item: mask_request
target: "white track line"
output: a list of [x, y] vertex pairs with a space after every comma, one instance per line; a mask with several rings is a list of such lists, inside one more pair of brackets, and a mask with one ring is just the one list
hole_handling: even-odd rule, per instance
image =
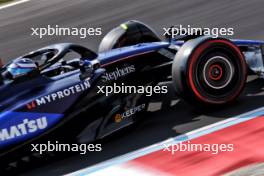
[[16, 1], [5, 4], [1, 6], [0, 5], [0, 10], [10, 7], [23, 3], [30, 1], [31, 0], [18, 0], [20, 1]]
[[114, 165], [121, 164], [134, 159], [148, 154], [162, 149], [163, 149], [166, 143], [167, 147], [169, 145], [175, 144], [193, 139], [220, 130], [228, 127], [234, 125], [253, 119], [260, 116], [264, 114], [264, 107], [263, 107], [256, 109], [231, 118], [214, 123], [186, 133], [175, 137], [170, 138], [166, 140], [135, 151], [114, 158], [95, 165], [93, 166], [88, 167], [75, 172], [67, 174], [66, 176], [83, 176], [88, 175], [102, 169], [105, 169], [109, 167]]
[[95, 172], [90, 174], [89, 176], [158, 176], [173, 176], [170, 174], [168, 174], [152, 168], [147, 167], [143, 167], [135, 165], [128, 165], [124, 164], [122, 165], [118, 165], [114, 167], [109, 167], [99, 171], [101, 172]]

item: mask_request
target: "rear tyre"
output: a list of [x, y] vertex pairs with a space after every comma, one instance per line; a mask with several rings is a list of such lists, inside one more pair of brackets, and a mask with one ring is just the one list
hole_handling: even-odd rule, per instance
[[220, 105], [232, 102], [240, 95], [245, 85], [247, 74], [247, 66], [243, 55], [237, 46], [234, 45], [231, 41], [219, 38], [215, 39], [205, 36], [186, 42], [180, 49], [176, 55], [174, 61], [172, 68], [172, 77], [174, 86], [177, 94], [186, 100], [193, 103], [199, 103], [215, 105]]
[[162, 40], [158, 37], [158, 36], [154, 31], [154, 30], [145, 24], [138, 21], [128, 21], [113, 29], [108, 33], [106, 35], [100, 43], [98, 51], [100, 52], [104, 52], [117, 48], [134, 45], [141, 43], [148, 42], [157, 42]]

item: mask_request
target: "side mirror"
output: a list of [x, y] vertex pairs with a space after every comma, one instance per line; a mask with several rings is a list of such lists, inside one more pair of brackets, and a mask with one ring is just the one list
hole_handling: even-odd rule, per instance
[[80, 70], [81, 72], [80, 79], [82, 79], [82, 80], [87, 78], [92, 77], [96, 69], [97, 70], [100, 66], [100, 64], [98, 60], [91, 60], [93, 61], [87, 60], [81, 60], [80, 63]]

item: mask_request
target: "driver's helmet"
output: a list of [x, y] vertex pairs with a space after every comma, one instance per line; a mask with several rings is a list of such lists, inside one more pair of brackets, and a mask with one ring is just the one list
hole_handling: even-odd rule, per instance
[[31, 72], [38, 69], [38, 68], [35, 62], [32, 60], [28, 58], [20, 58], [13, 60], [7, 67], [7, 71], [11, 74], [13, 79], [20, 77], [24, 75], [26, 75]]

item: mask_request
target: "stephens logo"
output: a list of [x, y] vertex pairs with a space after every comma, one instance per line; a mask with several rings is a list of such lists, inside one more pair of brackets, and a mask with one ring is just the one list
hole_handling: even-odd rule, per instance
[[57, 100], [65, 98], [72, 95], [86, 90], [91, 87], [90, 84], [91, 83], [87, 80], [82, 83], [70, 87], [60, 91], [58, 91], [54, 93], [38, 98], [31, 102], [32, 103], [27, 104], [27, 107], [29, 110], [37, 107], [38, 106], [44, 105], [48, 103], [50, 103]]
[[42, 117], [34, 120], [24, 119], [22, 123], [17, 125], [11, 126], [8, 128], [0, 129], [0, 141], [3, 141], [11, 139], [25, 135], [36, 132], [36, 131], [41, 130], [47, 128], [48, 125], [48, 121], [46, 117]]
[[131, 73], [135, 72], [135, 66], [133, 65], [129, 65], [131, 66], [128, 66], [120, 68], [116, 67], [116, 69], [114, 71], [105, 73], [102, 77], [104, 81], [107, 81], [116, 80], [121, 77], [123, 77]]
[[139, 105], [135, 107], [128, 110], [121, 114], [116, 114], [114, 118], [115, 122], [117, 123], [121, 122], [124, 118], [127, 118], [143, 110], [144, 108], [145, 110], [145, 104], [140, 104], [142, 105]]

